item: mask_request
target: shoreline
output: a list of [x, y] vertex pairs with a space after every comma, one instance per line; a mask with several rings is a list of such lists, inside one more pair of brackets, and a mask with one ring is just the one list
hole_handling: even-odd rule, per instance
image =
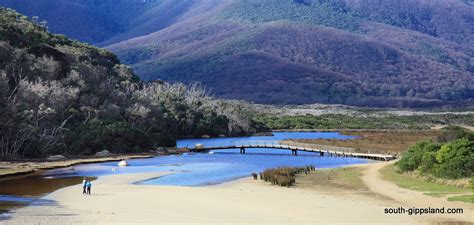
[[[30, 159], [8, 160], [0, 160], [0, 179], [10, 178], [18, 176], [27, 175], [35, 172], [39, 170], [46, 170], [63, 168], [80, 164], [95, 163], [117, 161], [123, 158], [126, 159], [131, 159], [150, 158], [163, 155], [169, 155], [182, 153], [187, 151], [174, 150], [174, 151], [165, 154], [149, 153], [146, 152], [133, 154], [115, 154], [108, 156], [89, 156], [79, 157], [56, 161], [50, 161], [43, 159]], [[269, 132], [333, 132], [368, 131], [391, 132], [401, 131], [406, 132], [431, 132], [434, 130], [414, 130], [406, 129], [402, 130], [384, 129], [276, 129]]]
[[[56, 204], [42, 206], [32, 205], [13, 211], [10, 220], [0, 221], [6, 224], [159, 224], [283, 224], [307, 224], [322, 223], [351, 224], [383, 223], [392, 224], [428, 224], [451, 221], [466, 221], [472, 211], [472, 206], [460, 204], [465, 210], [464, 214], [456, 215], [440, 215], [434, 214], [411, 216], [400, 214], [384, 214], [384, 208], [429, 206], [420, 199], [433, 198], [419, 194], [414, 194], [398, 187], [392, 187], [396, 198], [378, 198], [369, 194], [361, 195], [355, 191], [341, 192], [335, 189], [321, 190], [309, 190], [295, 187], [289, 188], [280, 187], [248, 177], [217, 185], [198, 187], [135, 185], [134, 182], [168, 174], [164, 172], [153, 172], [149, 173], [127, 174], [103, 176], [94, 182], [92, 196], [80, 196], [80, 185], [71, 186], [56, 191], [43, 198]], [[360, 165], [350, 165], [364, 168], [364, 181], [370, 175], [369, 188], [378, 187], [373, 191], [373, 195], [385, 190], [385, 183], [374, 172], [387, 163], [371, 163]], [[453, 205], [434, 198], [429, 203], [431, 207], [451, 206]], [[399, 201], [398, 197], [402, 196], [408, 192], [410, 201]], [[400, 189], [405, 193], [399, 193]]]
[[7, 179], [14, 178], [20, 176], [31, 174], [38, 171], [45, 170], [50, 170], [54, 169], [65, 168], [81, 164], [85, 164], [107, 162], [119, 161], [122, 159], [143, 159], [156, 157], [162, 155], [147, 153], [142, 153], [138, 154], [116, 154], [108, 156], [95, 156], [79, 158], [74, 158], [63, 160], [54, 161], [42, 160], [35, 161], [31, 160], [19, 160], [21, 161], [12, 160], [0, 161], [0, 179]]
[[416, 132], [433, 132], [433, 129], [275, 129], [271, 131], [274, 132], [367, 132]]

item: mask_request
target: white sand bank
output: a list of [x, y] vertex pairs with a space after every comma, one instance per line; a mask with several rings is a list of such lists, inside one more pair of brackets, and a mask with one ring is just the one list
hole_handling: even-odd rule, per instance
[[[226, 225], [253, 224], [257, 225], [272, 224], [293, 224], [297, 225], [314, 224], [426, 224], [444, 220], [434, 216], [388, 215], [384, 213], [384, 208], [403, 206], [400, 202], [347, 193], [341, 194], [335, 192], [330, 194], [294, 188], [286, 188], [278, 187], [250, 179], [244, 179], [226, 184], [207, 187], [182, 187], [133, 185], [134, 182], [159, 176], [164, 173], [147, 173], [143, 174], [133, 174], [105, 176], [93, 183], [92, 196], [82, 196], [80, 185], [61, 189], [45, 197], [57, 203], [49, 206], [30, 206], [15, 211], [12, 215], [12, 219], [5, 221], [0, 221], [0, 224], [177, 224], [181, 225], [190, 224], [213, 224]], [[374, 164], [366, 167], [378, 166]]]

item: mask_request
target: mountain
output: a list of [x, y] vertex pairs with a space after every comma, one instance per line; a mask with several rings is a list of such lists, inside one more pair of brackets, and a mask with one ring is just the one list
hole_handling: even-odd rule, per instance
[[0, 6], [11, 8], [31, 17], [35, 17], [39, 21], [47, 21], [49, 30], [89, 43], [100, 46], [104, 46], [108, 44], [151, 33], [164, 28], [178, 21], [180, 16], [188, 10], [194, 3], [194, 1], [154, 0], [105, 0], [101, 1], [93, 0], [23, 0], [19, 1], [15, 0], [2, 0]]
[[[159, 80], [188, 83], [199, 82], [212, 89], [216, 96], [225, 98], [250, 100], [259, 103], [288, 104], [317, 103], [334, 103], [363, 106], [392, 107], [474, 107], [474, 7], [472, 1], [456, 0], [435, 1], [423, 0], [240, 0], [137, 1], [129, 0], [88, 1], [60, 0], [58, 4], [71, 10], [70, 20], [79, 22], [84, 28], [72, 29], [65, 16], [46, 6], [54, 0], [30, 0], [22, 1], [6, 0], [1, 3], [30, 15], [40, 15], [40, 20], [44, 18], [52, 31], [61, 33], [82, 32], [72, 36], [107, 48], [118, 55], [123, 62], [131, 65], [136, 73], [145, 80]], [[107, 33], [94, 40], [94, 27]], [[80, 8], [93, 15], [89, 16], [80, 15]], [[121, 20], [116, 19], [117, 15], [124, 15]], [[113, 27], [112, 31], [108, 32], [108, 27]]]
[[206, 90], [196, 85], [189, 86], [159, 82], [143, 83], [127, 66], [122, 64], [113, 53], [81, 42], [71, 40], [62, 35], [55, 35], [46, 31], [45, 24], [30, 20], [26, 17], [12, 10], [0, 7], [0, 158], [21, 157], [44, 157], [52, 154], [71, 155], [93, 154], [104, 149], [119, 153], [144, 151], [161, 146], [174, 146], [177, 138], [207, 135], [243, 135], [266, 129], [251, 120], [253, 112], [249, 105], [241, 102], [217, 100], [209, 96]]

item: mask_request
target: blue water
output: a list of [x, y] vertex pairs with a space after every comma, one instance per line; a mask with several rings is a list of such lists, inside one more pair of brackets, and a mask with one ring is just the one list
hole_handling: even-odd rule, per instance
[[[283, 166], [298, 166], [313, 165], [317, 168], [331, 168], [354, 164], [366, 163], [370, 161], [363, 159], [320, 156], [316, 153], [298, 152], [298, 156], [291, 156], [291, 151], [278, 149], [247, 149], [245, 154], [239, 154], [239, 149], [231, 149], [214, 151], [214, 154], [200, 153], [192, 153], [175, 156], [175, 155], [144, 159], [129, 160], [131, 166], [118, 168], [116, 167], [117, 162], [78, 165], [74, 167], [73, 174], [77, 176], [101, 176], [111, 174], [136, 173], [160, 171], [172, 171], [174, 174], [139, 182], [136, 184], [145, 185], [160, 185], [197, 186], [217, 184], [249, 176], [254, 172], [260, 172], [268, 168]], [[179, 140], [177, 144], [178, 147], [194, 146], [198, 143], [205, 145], [222, 145], [226, 143], [233, 143], [243, 141], [276, 141], [290, 138], [299, 139], [331, 138], [346, 139], [355, 138], [332, 132], [275, 132], [274, 136], [256, 137], [221, 138], [197, 139], [189, 139]], [[113, 172], [113, 167], [118, 169]]]

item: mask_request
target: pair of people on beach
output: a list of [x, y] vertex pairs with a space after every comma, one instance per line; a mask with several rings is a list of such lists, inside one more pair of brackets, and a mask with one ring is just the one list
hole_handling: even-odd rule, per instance
[[91, 181], [86, 179], [85, 177], [82, 182], [83, 186], [83, 193], [81, 194], [85, 195], [83, 194], [91, 195], [91, 185], [92, 187]]

